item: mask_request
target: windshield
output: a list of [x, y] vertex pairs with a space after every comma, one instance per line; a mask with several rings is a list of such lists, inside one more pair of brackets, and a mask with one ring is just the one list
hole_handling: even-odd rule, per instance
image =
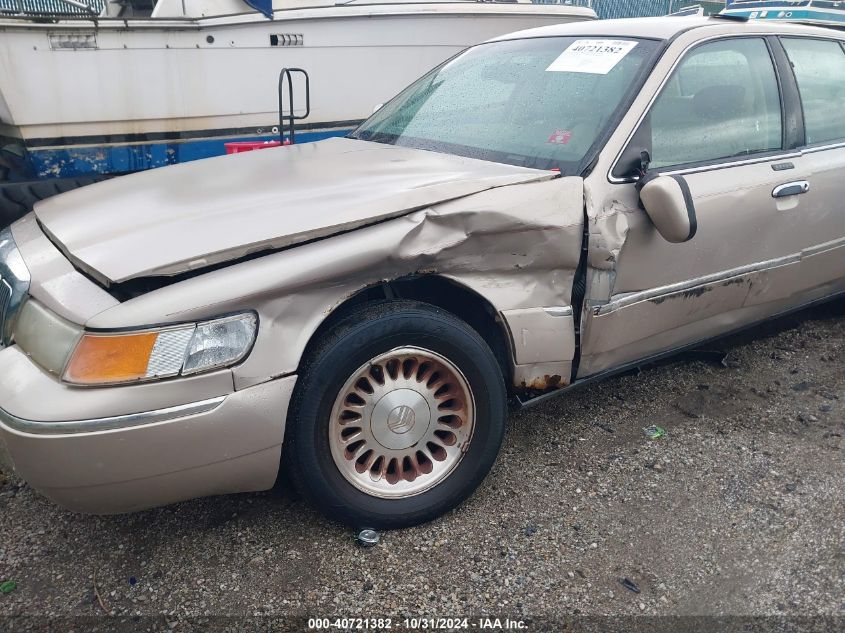
[[388, 144], [392, 144], [541, 169], [559, 168], [564, 174], [575, 175], [589, 150], [603, 134], [658, 42], [648, 40], [562, 37], [545, 37], [488, 43], [471, 48], [427, 74], [379, 110], [352, 134], [354, 138]]

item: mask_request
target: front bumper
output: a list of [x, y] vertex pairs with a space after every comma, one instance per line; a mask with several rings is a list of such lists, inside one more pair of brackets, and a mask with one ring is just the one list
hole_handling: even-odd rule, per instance
[[0, 461], [6, 461], [31, 486], [55, 502], [74, 511], [99, 514], [128, 512], [203, 496], [269, 489], [277, 477], [287, 410], [296, 377], [282, 378], [234, 392], [229, 371], [202, 377], [131, 386], [90, 389], [71, 388], [56, 381], [31, 362], [16, 346], [0, 351], [0, 449]]

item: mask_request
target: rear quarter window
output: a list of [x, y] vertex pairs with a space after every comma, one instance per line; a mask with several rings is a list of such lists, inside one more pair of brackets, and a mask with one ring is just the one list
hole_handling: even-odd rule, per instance
[[801, 98], [806, 130], [806, 141], [808, 145], [837, 140], [845, 139], [845, 53], [838, 41], [803, 38], [781, 38], [782, 42], [792, 65]]

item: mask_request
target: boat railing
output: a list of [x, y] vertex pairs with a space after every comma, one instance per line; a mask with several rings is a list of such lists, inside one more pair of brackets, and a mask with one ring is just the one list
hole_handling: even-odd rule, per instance
[[[302, 68], [284, 68], [280, 71], [278, 86], [279, 110], [279, 133], [281, 142], [286, 145], [286, 140], [292, 145], [295, 141], [295, 121], [307, 118], [310, 114], [310, 81], [308, 73]], [[293, 75], [294, 73], [303, 75], [305, 82], [305, 113], [300, 115], [295, 115]], [[289, 109], [285, 109], [285, 94], [287, 94]], [[288, 139], [284, 138], [286, 130], [288, 134]]]
[[104, 12], [106, 5], [106, 0], [50, 0], [0, 0], [0, 14], [43, 16], [62, 15], [76, 15], [99, 16]]

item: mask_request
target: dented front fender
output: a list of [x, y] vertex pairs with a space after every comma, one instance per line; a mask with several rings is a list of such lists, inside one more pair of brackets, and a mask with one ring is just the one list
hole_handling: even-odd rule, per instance
[[87, 327], [110, 328], [201, 319], [240, 309], [256, 309], [261, 325], [252, 355], [234, 370], [236, 385], [241, 388], [296, 371], [307, 344], [324, 319], [363, 289], [379, 283], [422, 273], [441, 276], [474, 292], [488, 302], [508, 327], [515, 386], [556, 387], [569, 381], [574, 350], [574, 328], [571, 314], [559, 314], [570, 305], [573, 281], [579, 259], [583, 227], [583, 187], [581, 178], [557, 178], [549, 180], [499, 187], [415, 211], [410, 214], [195, 276], [126, 301], [91, 318]]

